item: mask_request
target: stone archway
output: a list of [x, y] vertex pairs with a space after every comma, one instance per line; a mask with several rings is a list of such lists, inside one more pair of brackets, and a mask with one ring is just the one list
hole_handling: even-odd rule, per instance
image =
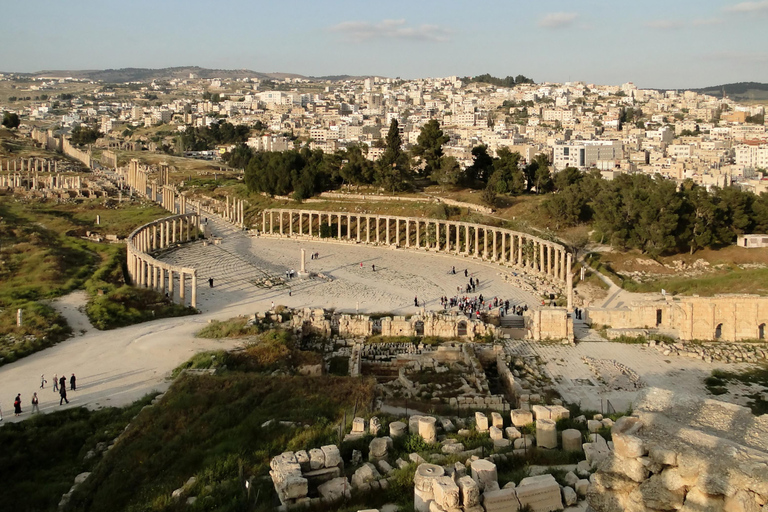
[[766, 325], [767, 324], [763, 323], [758, 326], [758, 339], [763, 340], [765, 339], [765, 329]]
[[721, 323], [716, 326], [716, 327], [714, 335], [715, 340], [718, 340], [722, 338], [722, 332], [723, 324]]
[[419, 320], [414, 323], [414, 329], [415, 335], [419, 336], [423, 336], [424, 334], [424, 322], [420, 320]]
[[457, 335], [460, 336], [467, 336], [467, 322], [462, 320], [458, 323], [457, 328]]

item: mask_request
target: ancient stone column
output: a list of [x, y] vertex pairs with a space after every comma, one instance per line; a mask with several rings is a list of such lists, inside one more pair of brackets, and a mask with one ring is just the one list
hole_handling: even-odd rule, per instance
[[368, 216], [366, 216], [366, 243], [369, 244], [370, 242], [370, 217]]
[[493, 232], [492, 256], [491, 261], [497, 261], [497, 237], [498, 233], [496, 229], [494, 229]]
[[500, 259], [502, 263], [506, 263], [507, 259], [506, 252], [506, 241], [507, 237], [506, 233], [502, 231], [500, 234], [501, 234], [501, 257]]
[[173, 302], [175, 301], [174, 294], [174, 272], [172, 267], [168, 267], [168, 293], [171, 300]]
[[[279, 221], [280, 235], [282, 236], [284, 235], [283, 220], [283, 210], [281, 210], [277, 213], [279, 213]], [[329, 218], [330, 220], [330, 216], [329, 214]]]
[[567, 291], [567, 307], [569, 311], [573, 309], [573, 293], [572, 270], [571, 268], [572, 264], [572, 256], [569, 252], [567, 255], [566, 285]]
[[184, 270], [179, 270], [179, 302], [182, 306], [186, 306], [185, 299], [186, 275]]
[[518, 244], [517, 265], [518, 267], [523, 268], [523, 236], [519, 234], [518, 239]]
[[376, 243], [379, 244], [380, 242], [380, 219], [377, 215], [376, 220]]
[[421, 223], [418, 219], [416, 220], [415, 221], [415, 227], [416, 231], [415, 233], [416, 243], [416, 247], [419, 248], [421, 247], [420, 242], [420, 231]]
[[339, 214], [336, 214], [338, 223], [337, 228], [337, 237], [340, 241], [342, 237], [342, 216], [339, 212]]
[[355, 217], [356, 229], [356, 239], [357, 243], [362, 241], [361, 236], [361, 220], [362, 220], [360, 215], [356, 215]]
[[196, 270], [192, 271], [191, 294], [191, 307], [196, 309], [197, 297], [197, 279]]
[[388, 217], [387, 216], [385, 224], [386, 230], [385, 236], [386, 238], [385, 242], [388, 246], [389, 245], [389, 241], [390, 223], [390, 218]]
[[406, 247], [410, 247], [410, 222], [409, 218], [404, 220], [405, 224], [405, 245]]

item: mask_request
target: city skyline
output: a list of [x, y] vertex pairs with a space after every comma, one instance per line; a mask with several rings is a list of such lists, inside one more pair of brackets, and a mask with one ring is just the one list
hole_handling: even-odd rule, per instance
[[671, 5], [655, 0], [638, 5], [616, 5], [595, 1], [575, 3], [556, 0], [540, 6], [490, 0], [475, 4], [461, 0], [438, 3], [430, 0], [417, 4], [394, 0], [385, 7], [340, 0], [318, 4], [301, 0], [272, 4], [234, 0], [214, 4], [200, 0], [126, 3], [82, 1], [75, 10], [71, 4], [46, 0], [10, 4], [4, 9], [11, 26], [0, 34], [0, 45], [8, 50], [0, 55], [0, 71], [13, 72], [141, 67], [156, 68], [192, 65], [209, 68], [294, 73], [307, 76], [339, 75], [373, 75], [405, 78], [489, 74], [500, 76], [524, 74], [538, 82], [582, 81], [603, 84], [633, 82], [640, 87], [669, 88], [695, 88], [742, 81], [768, 82], [768, 37], [761, 28], [768, 19], [768, 1], [685, 0]]

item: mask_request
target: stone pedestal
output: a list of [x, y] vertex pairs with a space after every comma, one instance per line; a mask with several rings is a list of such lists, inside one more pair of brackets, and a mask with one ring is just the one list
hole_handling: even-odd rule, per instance
[[529, 411], [521, 409], [515, 409], [510, 412], [511, 420], [514, 427], [521, 427], [533, 423], [533, 414]]
[[414, 476], [414, 507], [417, 512], [429, 512], [429, 502], [434, 500], [433, 483], [435, 480], [443, 476], [445, 472], [443, 467], [432, 464], [424, 463], [419, 465]]
[[395, 438], [400, 437], [406, 434], [407, 427], [405, 423], [397, 421], [389, 424], [389, 429], [390, 437]]
[[562, 447], [564, 451], [581, 451], [583, 442], [581, 432], [575, 429], [567, 429], [562, 432]]
[[423, 438], [425, 442], [430, 443], [434, 443], [437, 441], [436, 426], [436, 418], [427, 416], [420, 418], [418, 427], [419, 435]]
[[485, 459], [479, 459], [471, 462], [471, 474], [480, 489], [485, 489], [486, 485], [491, 482], [497, 482], [498, 478], [496, 465], [492, 462]]
[[554, 421], [546, 419], [538, 419], [536, 422], [536, 442], [538, 447], [543, 448], [553, 449], [557, 448], [557, 435], [556, 424]]
[[489, 424], [487, 416], [481, 412], [476, 412], [475, 414], [476, 430], [480, 432], [486, 432], [489, 428]]

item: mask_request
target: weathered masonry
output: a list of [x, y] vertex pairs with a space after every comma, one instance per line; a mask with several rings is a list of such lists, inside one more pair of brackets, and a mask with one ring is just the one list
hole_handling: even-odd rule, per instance
[[270, 209], [262, 211], [262, 231], [264, 235], [317, 238], [422, 250], [471, 257], [513, 268], [525, 273], [536, 273], [564, 286], [567, 293], [569, 310], [572, 303], [572, 279], [571, 274], [572, 256], [563, 245], [524, 233], [478, 224], [421, 218], [287, 209]]
[[586, 320], [593, 325], [608, 325], [615, 329], [640, 329], [659, 328], [667, 330], [675, 330], [681, 340], [710, 340], [733, 341], [752, 339], [765, 340], [768, 336], [768, 298], [755, 295], [723, 295], [711, 297], [679, 297], [633, 303], [628, 307], [616, 309], [587, 308]]
[[197, 239], [199, 232], [199, 217], [197, 213], [192, 213], [173, 216], [153, 221], [138, 228], [129, 235], [127, 242], [127, 264], [129, 274], [134, 285], [154, 289], [161, 293], [167, 293], [170, 298], [182, 305], [186, 305], [187, 276], [191, 278], [191, 307], [195, 308], [197, 300], [197, 274], [196, 269], [171, 265], [153, 258], [152, 253], [169, 247], [173, 245]]

